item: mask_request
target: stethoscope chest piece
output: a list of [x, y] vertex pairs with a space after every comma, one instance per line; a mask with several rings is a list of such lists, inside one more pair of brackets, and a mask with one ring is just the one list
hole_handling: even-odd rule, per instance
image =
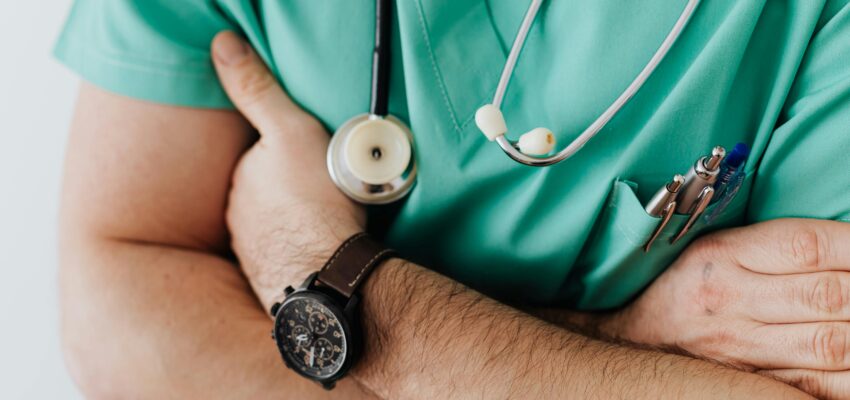
[[363, 114], [350, 119], [338, 129], [331, 139], [327, 155], [328, 170], [334, 183], [348, 196], [354, 200], [364, 204], [385, 204], [393, 202], [405, 196], [413, 186], [416, 176], [416, 167], [413, 155], [413, 137], [408, 127], [398, 119], [389, 115], [385, 117], [368, 114]]

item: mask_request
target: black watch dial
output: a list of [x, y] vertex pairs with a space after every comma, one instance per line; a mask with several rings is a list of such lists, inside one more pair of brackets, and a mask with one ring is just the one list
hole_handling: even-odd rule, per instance
[[282, 354], [292, 368], [304, 375], [317, 379], [327, 379], [336, 375], [340, 370], [345, 362], [348, 346], [345, 330], [341, 321], [342, 316], [337, 316], [321, 299], [308, 296], [297, 296], [285, 301], [278, 312], [277, 319], [275, 337]]

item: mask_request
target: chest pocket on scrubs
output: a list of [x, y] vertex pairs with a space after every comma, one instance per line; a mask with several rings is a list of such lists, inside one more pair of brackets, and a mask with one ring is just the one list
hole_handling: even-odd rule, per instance
[[[638, 293], [674, 261], [682, 251], [693, 239], [707, 231], [740, 224], [743, 220], [752, 180], [753, 173], [749, 173], [736, 196], [723, 212], [708, 227], [701, 216], [684, 239], [671, 246], [670, 239], [675, 236], [688, 219], [686, 215], [674, 215], [648, 253], [642, 249], [661, 219], [647, 215], [643, 205], [636, 195], [637, 184], [621, 180], [616, 181], [599, 220], [589, 241], [576, 262], [576, 268], [568, 283], [569, 302], [583, 309], [608, 309], [618, 307], [630, 301], [632, 293]], [[703, 215], [708, 215], [720, 202], [709, 205]], [[595, 282], [592, 290], [588, 290], [583, 283], [586, 280]]]

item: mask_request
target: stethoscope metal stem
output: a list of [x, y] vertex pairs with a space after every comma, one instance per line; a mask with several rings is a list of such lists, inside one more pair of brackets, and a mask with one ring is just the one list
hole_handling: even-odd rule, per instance
[[[542, 167], [553, 165], [561, 160], [555, 158], [560, 155], [560, 152], [557, 156], [543, 158], [526, 155], [518, 150], [516, 143], [509, 140], [503, 134], [495, 139], [498, 144], [509, 157], [515, 161], [529, 166]], [[572, 155], [571, 154], [564, 157], [564, 159]]]

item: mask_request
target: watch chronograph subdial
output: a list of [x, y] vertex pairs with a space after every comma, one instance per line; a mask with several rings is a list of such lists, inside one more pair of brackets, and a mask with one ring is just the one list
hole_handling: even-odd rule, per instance
[[334, 346], [328, 339], [324, 338], [320, 338], [315, 342], [316, 356], [325, 361], [331, 360], [334, 355]]
[[310, 327], [313, 332], [319, 335], [326, 333], [328, 329], [329, 323], [327, 316], [323, 313], [319, 311], [315, 311], [310, 314], [309, 318], [308, 323]]

